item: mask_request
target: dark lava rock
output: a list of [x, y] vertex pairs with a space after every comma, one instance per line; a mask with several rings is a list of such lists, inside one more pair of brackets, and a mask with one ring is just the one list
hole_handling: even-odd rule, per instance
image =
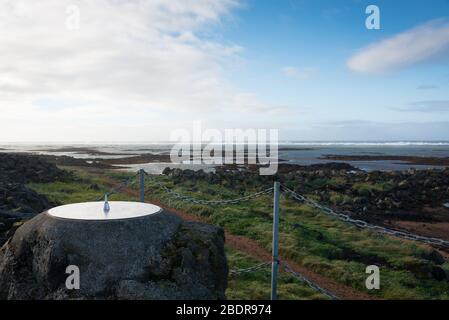
[[73, 178], [72, 174], [64, 170], [60, 169], [55, 165], [46, 161], [43, 157], [23, 154], [14, 154], [0, 153], [0, 222], [4, 223], [7, 228], [0, 228], [0, 247], [4, 243], [13, 232], [12, 227], [14, 223], [18, 223], [48, 209], [58, 204], [51, 203], [45, 196], [41, 195], [27, 187], [26, 184], [32, 182], [41, 183], [45, 183], [57, 181], [67, 181]]
[[422, 258], [423, 258], [432, 262], [437, 265], [441, 265], [445, 263], [445, 259], [444, 258], [439, 252], [435, 250], [430, 250], [432, 251], [424, 251], [422, 254]]
[[441, 267], [433, 266], [431, 272], [432, 276], [435, 280], [440, 281], [446, 280], [446, 272]]
[[46, 161], [43, 157], [31, 155], [16, 154], [0, 153], [0, 181], [12, 182], [22, 184], [33, 182], [45, 182], [62, 181], [71, 177], [70, 173], [64, 170], [59, 169], [56, 165]]
[[51, 204], [47, 198], [28, 188], [24, 185], [20, 184], [0, 184], [0, 210], [21, 212], [28, 213], [38, 213], [43, 211], [51, 206]]
[[[164, 211], [157, 214], [134, 219], [99, 221], [88, 221], [59, 219], [43, 213], [22, 225], [11, 239], [0, 249], [0, 299], [225, 299], [228, 269], [224, 249], [224, 231], [220, 228], [203, 224], [184, 221], [168, 212]], [[67, 290], [65, 283], [68, 276], [65, 272], [69, 265], [76, 265], [80, 271], [80, 290]]]
[[259, 176], [258, 167], [244, 166], [239, 167], [227, 165], [215, 168], [215, 172], [195, 172], [191, 170], [172, 169], [166, 168], [163, 174], [171, 177], [174, 184], [185, 182], [205, 181], [209, 184], [216, 184], [237, 191], [243, 195], [247, 189], [259, 190], [273, 186], [273, 181], [279, 181], [285, 186], [303, 195], [317, 195], [320, 203], [337, 211], [346, 212], [351, 215], [364, 215], [359, 218], [374, 222], [380, 223], [385, 215], [402, 215], [407, 212], [413, 212], [412, 220], [421, 221], [436, 221], [449, 222], [449, 218], [439, 214], [429, 214], [428, 208], [437, 208], [442, 209], [442, 203], [448, 202], [449, 169], [440, 169], [393, 171], [378, 171], [366, 172], [355, 168], [345, 163], [327, 163], [307, 166], [288, 164], [280, 164], [278, 172], [275, 176]]
[[60, 169], [55, 165], [38, 156], [18, 154], [0, 154], [0, 210], [9, 211], [31, 213], [39, 213], [54, 205], [45, 197], [28, 188], [26, 184], [33, 182], [40, 183], [47, 183], [57, 181], [66, 181], [73, 178], [71, 173]]

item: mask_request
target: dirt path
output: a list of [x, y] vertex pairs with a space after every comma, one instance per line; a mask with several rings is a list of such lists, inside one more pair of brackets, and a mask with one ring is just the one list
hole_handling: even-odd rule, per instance
[[[284, 260], [290, 267], [290, 268], [304, 276], [321, 287], [332, 293], [341, 299], [346, 300], [372, 300], [377, 298], [335, 281], [332, 279], [316, 273], [308, 268], [288, 259]], [[243, 252], [248, 255], [261, 262], [271, 261], [271, 254], [269, 251], [262, 247], [254, 240], [244, 236], [235, 235], [226, 230], [225, 229], [226, 244], [235, 250]], [[147, 194], [146, 197], [147, 201], [169, 211], [187, 221], [191, 221], [209, 223], [206, 219], [183, 211], [171, 208], [160, 202], [159, 200], [152, 197]], [[138, 197], [138, 192], [128, 188], [124, 188], [121, 192], [134, 197]], [[109, 179], [109, 182], [115, 187], [119, 185], [116, 181]]]

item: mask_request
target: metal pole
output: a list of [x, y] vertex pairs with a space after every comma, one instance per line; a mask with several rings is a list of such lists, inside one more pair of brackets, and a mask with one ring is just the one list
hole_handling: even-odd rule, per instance
[[145, 182], [145, 171], [142, 169], [140, 169], [140, 202], [144, 203], [143, 202], [145, 201], [144, 197], [145, 191], [145, 186], [144, 188]]
[[107, 213], [110, 211], [110, 206], [108, 200], [108, 195], [106, 192], [104, 199], [104, 212]]
[[273, 232], [272, 255], [272, 264], [271, 287], [271, 300], [277, 300], [277, 276], [279, 264], [278, 254], [279, 236], [279, 210], [280, 188], [280, 183], [275, 181], [274, 185], [274, 189], [273, 212]]

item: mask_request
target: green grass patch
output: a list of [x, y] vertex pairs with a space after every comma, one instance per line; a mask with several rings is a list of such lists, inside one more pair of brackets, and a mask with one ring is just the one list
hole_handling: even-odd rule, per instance
[[[226, 292], [227, 298], [231, 300], [266, 300], [270, 299], [271, 285], [271, 267], [267, 266], [262, 269], [238, 275], [231, 275], [228, 280], [228, 288]], [[284, 300], [314, 300], [318, 299], [322, 300], [327, 298], [290, 275], [281, 271], [278, 280], [278, 298]], [[251, 267], [260, 263], [251, 257], [228, 247], [226, 249], [228, 261], [229, 270], [239, 270]]]
[[[111, 181], [124, 182], [133, 175], [126, 173], [106, 173], [105, 175], [98, 177], [80, 170], [74, 172], [75, 175], [72, 181], [48, 183], [31, 183], [27, 186], [39, 193], [46, 195], [48, 199], [54, 203], [61, 204], [67, 204], [79, 202], [85, 202], [96, 201], [104, 196], [105, 193], [109, 193], [113, 188]], [[118, 193], [110, 196], [111, 200], [125, 201], [130, 200], [136, 200], [136, 198], [128, 196], [122, 193]]]
[[390, 187], [388, 184], [383, 184], [363, 183], [357, 183], [352, 186], [352, 189], [356, 191], [360, 196], [369, 196], [373, 194], [381, 192], [388, 191]]

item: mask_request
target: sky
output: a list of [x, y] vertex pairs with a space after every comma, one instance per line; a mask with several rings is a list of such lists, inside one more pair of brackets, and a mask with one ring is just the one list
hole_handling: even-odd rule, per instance
[[[449, 0], [168, 0], [0, 0], [0, 142], [116, 142], [167, 141], [175, 130], [192, 128], [194, 121], [201, 121], [205, 129], [278, 129], [280, 138], [285, 141], [434, 140], [449, 140]], [[379, 7], [380, 29], [368, 29], [365, 23], [370, 14], [365, 11], [370, 4]]]

